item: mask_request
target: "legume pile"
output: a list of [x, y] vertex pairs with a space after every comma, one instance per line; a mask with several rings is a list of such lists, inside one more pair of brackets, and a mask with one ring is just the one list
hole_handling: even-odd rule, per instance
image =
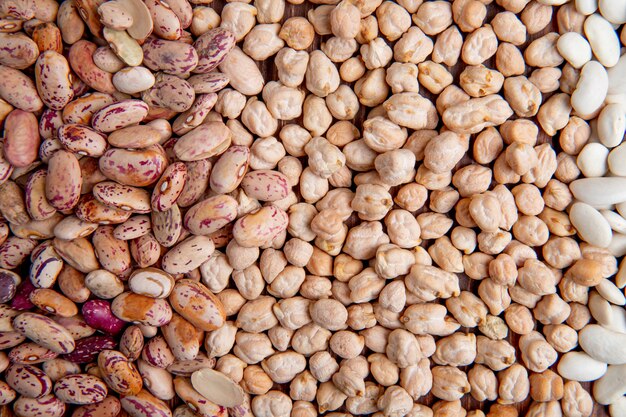
[[253, 0], [249, 1], [173, 0], [0, 0], [0, 123], [3, 127], [0, 171], [0, 417], [295, 417], [372, 415], [378, 417], [553, 417], [626, 416], [626, 265], [626, 203], [626, 55], [620, 56], [626, 41], [626, 0], [310, 0]]

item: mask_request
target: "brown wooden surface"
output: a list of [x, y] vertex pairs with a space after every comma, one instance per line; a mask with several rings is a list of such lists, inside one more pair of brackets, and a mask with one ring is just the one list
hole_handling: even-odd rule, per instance
[[[283, 22], [290, 17], [297, 16], [306, 17], [308, 10], [312, 9], [319, 5], [306, 1], [298, 6], [287, 2]], [[278, 80], [277, 72], [272, 58], [257, 63], [266, 81]], [[488, 412], [490, 403], [486, 402], [477, 402], [469, 395], [465, 395], [462, 400], [463, 407], [468, 411], [478, 409]], [[522, 51], [533, 40], [551, 31], [557, 31], [557, 26], [555, 21], [557, 8], [554, 7], [553, 24], [540, 33], [530, 36], [528, 42], [521, 47]], [[461, 278], [461, 289], [477, 292], [478, 282], [469, 279], [464, 274]], [[558, 139], [549, 137], [540, 129], [539, 143], [548, 142], [553, 144], [558, 154]], [[609, 415], [606, 407], [594, 403], [593, 417], [603, 417]], [[367, 109], [362, 106], [353, 122], [361, 131], [361, 124], [365, 117]], [[458, 85], [458, 78], [464, 67], [461, 62], [455, 66], [449, 69], [454, 76], [454, 83]], [[495, 14], [503, 10], [494, 3], [488, 6], [488, 14], [486, 22], [490, 21]], [[315, 40], [309, 51], [319, 49], [320, 43], [325, 41], [330, 36], [316, 36]], [[525, 401], [516, 405], [520, 413], [523, 417], [531, 401], [530, 397]], [[419, 403], [431, 405], [438, 400], [430, 394], [419, 399]], [[518, 336], [514, 334], [507, 339], [516, 347], [518, 360], [521, 363], [521, 358], [518, 346]], [[216, 0], [210, 5], [220, 13], [226, 1], [224, 0]], [[471, 155], [467, 155], [456, 168], [462, 167], [472, 162]], [[420, 94], [433, 100], [437, 97], [421, 87]], [[495, 60], [491, 59], [484, 64], [495, 69]], [[460, 328], [464, 331], [478, 332], [477, 329]], [[591, 384], [587, 383], [582, 385], [587, 389], [591, 389]], [[288, 390], [288, 386], [277, 387], [277, 389]], [[533, 68], [528, 68], [526, 76], [530, 75]], [[463, 371], [467, 371], [472, 367], [463, 367]], [[543, 95], [545, 100], [551, 95]], [[556, 372], [556, 365], [551, 368]], [[283, 121], [278, 123], [285, 124]]]

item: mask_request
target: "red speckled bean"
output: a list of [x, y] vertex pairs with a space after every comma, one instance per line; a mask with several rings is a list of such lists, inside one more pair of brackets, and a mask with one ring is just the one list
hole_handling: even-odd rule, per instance
[[3, 150], [5, 159], [16, 167], [25, 167], [31, 164], [37, 160], [40, 140], [37, 117], [32, 113], [17, 109], [11, 112], [6, 118], [4, 127], [5, 137]]
[[114, 337], [110, 336], [92, 336], [86, 338], [80, 339], [76, 341], [76, 349], [71, 353], [64, 356], [64, 359], [78, 364], [89, 363], [94, 361], [100, 352], [106, 349], [112, 349], [116, 347], [117, 343]]
[[99, 201], [92, 194], [88, 194], [81, 197], [76, 207], [74, 212], [77, 217], [84, 222], [95, 223], [104, 225], [113, 224], [119, 224], [124, 222], [129, 218], [132, 213], [105, 205]]
[[66, 403], [73, 404], [93, 404], [104, 400], [108, 392], [107, 386], [101, 379], [89, 374], [76, 374], [63, 377], [54, 384], [54, 394], [61, 400]]
[[175, 162], [167, 167], [159, 180], [154, 187], [151, 199], [151, 206], [154, 211], [165, 211], [172, 207], [180, 195], [188, 178], [187, 168], [185, 164], [181, 162]]
[[113, 232], [114, 237], [121, 240], [131, 240], [145, 235], [151, 231], [151, 224], [150, 217], [146, 215], [137, 215], [132, 217], [131, 217], [126, 221], [115, 228]]
[[16, 400], [13, 406], [13, 410], [17, 417], [60, 417], [64, 415], [66, 408], [64, 403], [53, 395], [50, 394], [43, 397], [35, 399], [25, 397], [21, 397]]
[[126, 322], [116, 317], [111, 311], [111, 303], [105, 300], [90, 300], [83, 304], [81, 311], [85, 321], [89, 326], [105, 333], [116, 334], [120, 332], [124, 329]]
[[193, 71], [196, 73], [207, 73], [216, 68], [225, 58], [235, 45], [236, 41], [234, 35], [230, 30], [222, 28], [214, 28], [203, 34], [194, 42], [194, 46], [198, 52], [198, 64]]
[[235, 199], [227, 195], [219, 195], [211, 197], [196, 204], [189, 209], [185, 215], [184, 222], [186, 228], [192, 233], [198, 235], [208, 235], [220, 229], [236, 219], [238, 204]]
[[93, 114], [102, 108], [115, 102], [115, 100], [113, 96], [109, 94], [95, 91], [74, 99], [63, 109], [62, 116], [63, 123], [70, 124], [74, 123], [77, 124], [89, 125], [93, 116]]
[[75, 155], [69, 151], [59, 150], [49, 159], [48, 166], [46, 189], [46, 197], [52, 206], [61, 211], [72, 209], [79, 201], [82, 183], [82, 175], [79, 163]]
[[224, 308], [221, 302], [207, 287], [200, 283], [188, 279], [184, 279], [177, 282], [169, 298], [172, 308], [184, 318], [201, 330], [210, 331], [221, 327], [225, 321], [225, 313]]
[[52, 351], [36, 344], [32, 342], [28, 342], [15, 347], [10, 351], [8, 357], [12, 363], [21, 364], [36, 364], [48, 361], [57, 357], [58, 353]]
[[136, 395], [142, 388], [142, 380], [140, 375], [136, 368], [121, 352], [113, 350], [103, 350], [98, 356], [98, 364], [104, 380], [111, 389], [123, 395]]
[[22, 334], [41, 346], [60, 354], [66, 354], [72, 352], [75, 347], [75, 343], [71, 334], [63, 327], [48, 317], [35, 313], [26, 312], [19, 315], [13, 320], [13, 325], [16, 331]]
[[31, 174], [25, 185], [25, 207], [31, 217], [35, 220], [44, 220], [50, 218], [56, 213], [56, 209], [47, 201], [45, 190], [46, 186], [47, 174], [47, 170], [39, 170]]
[[35, 67], [35, 73], [36, 85], [39, 95], [46, 106], [54, 110], [62, 110], [72, 99], [74, 95], [70, 73], [70, 66], [66, 58], [56, 51], [49, 50], [42, 53], [37, 60]]
[[237, 220], [233, 229], [233, 236], [239, 245], [246, 247], [258, 247], [270, 242], [280, 233], [286, 230], [289, 219], [287, 213], [281, 209], [272, 205], [268, 205], [252, 213], [250, 213]]
[[263, 201], [268, 201], [270, 202], [280, 200], [286, 197], [291, 189], [288, 178], [280, 172], [271, 170], [258, 170], [248, 172], [244, 177], [241, 186], [248, 196]]
[[103, 268], [117, 275], [124, 275], [130, 272], [131, 264], [130, 253], [127, 241], [117, 239], [113, 235], [113, 226], [100, 226], [94, 233], [92, 239], [96, 255]]
[[112, 132], [119, 129], [139, 123], [148, 115], [148, 105], [140, 100], [123, 100], [104, 107], [96, 112], [93, 116], [91, 122], [92, 126], [97, 130], [103, 132]]
[[165, 369], [174, 362], [175, 358], [170, 348], [164, 338], [165, 337], [159, 335], [154, 337], [147, 342], [144, 347], [141, 355], [142, 359], [152, 366]]
[[144, 54], [144, 65], [155, 71], [162, 71], [169, 74], [176, 75], [181, 75], [188, 74], [198, 65], [198, 55], [193, 46], [182, 42], [165, 40], [152, 37], [147, 40], [142, 46]]
[[58, 130], [58, 138], [65, 148], [70, 151], [85, 156], [98, 157], [103, 154], [107, 147], [107, 139], [101, 134], [86, 126], [77, 124], [67, 124], [62, 126]]
[[113, 94], [116, 90], [112, 82], [112, 74], [102, 70], [96, 66], [93, 60], [93, 53], [97, 50], [97, 45], [91, 42], [84, 40], [80, 40], [71, 46], [68, 59], [72, 69], [83, 82], [95, 90], [105, 93]]
[[139, 187], [144, 187], [152, 184], [157, 181], [165, 169], [167, 164], [167, 159], [164, 149], [159, 145], [154, 145], [148, 148], [137, 150], [130, 150], [113, 148], [105, 152], [99, 161], [99, 166], [102, 173], [107, 177], [122, 184]]
[[17, 70], [4, 65], [0, 65], [0, 97], [15, 107], [27, 112], [37, 112], [43, 108], [43, 103], [38, 94], [34, 82], [28, 76]]
[[37, 244], [36, 240], [11, 236], [0, 246], [0, 268], [13, 269], [22, 264], [28, 257]]
[[121, 399], [122, 408], [132, 417], [172, 417], [171, 411], [167, 404], [155, 397], [146, 390], [142, 390], [135, 395], [126, 396]]
[[5, 378], [10, 387], [20, 394], [30, 398], [40, 398], [49, 394], [52, 390], [52, 380], [40, 369], [31, 365], [11, 364], [5, 372]]
[[102, 401], [98, 403], [80, 406], [76, 408], [71, 417], [117, 417], [121, 410], [121, 406], [120, 402], [116, 397], [108, 396]]
[[172, 316], [172, 311], [169, 303], [165, 300], [152, 298], [137, 294], [126, 292], [116, 297], [113, 301], [111, 308], [114, 315], [125, 321], [139, 323], [145, 325], [159, 327], [169, 322]]
[[109, 206], [115, 207], [122, 210], [137, 213], [150, 213], [150, 194], [145, 190], [140, 188], [124, 185], [111, 181], [104, 181], [95, 185], [93, 189], [93, 193], [96, 199], [102, 203]]

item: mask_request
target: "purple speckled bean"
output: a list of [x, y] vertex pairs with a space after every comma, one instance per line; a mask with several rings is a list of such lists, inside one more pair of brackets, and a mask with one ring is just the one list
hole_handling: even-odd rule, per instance
[[91, 300], [82, 305], [82, 310], [81, 310], [86, 323], [91, 327], [106, 333], [112, 334], [116, 334], [120, 332], [124, 329], [126, 322], [113, 315], [111, 311], [110, 302], [103, 300]]
[[0, 405], [5, 405], [11, 403], [16, 397], [16, 392], [5, 382], [4, 381], [0, 381]]
[[121, 412], [121, 406], [120, 402], [116, 397], [108, 396], [101, 402], [94, 404], [84, 405], [76, 408], [71, 417], [115, 417]]
[[155, 397], [146, 390], [142, 390], [135, 395], [126, 396], [121, 399], [122, 408], [132, 417], [172, 417], [171, 411], [168, 405]]
[[167, 158], [164, 149], [159, 145], [154, 145], [144, 149], [132, 150], [113, 148], [105, 152], [99, 161], [99, 166], [102, 173], [108, 178], [123, 184], [138, 187], [143, 187], [148, 186], [157, 181], [165, 169], [167, 164]]
[[96, 258], [93, 246], [90, 241], [84, 238], [75, 238], [71, 240], [63, 240], [56, 237], [53, 241], [54, 248], [62, 259], [72, 267], [84, 273], [88, 273], [99, 268], [99, 264]]
[[39, 50], [35, 41], [23, 33], [0, 33], [0, 44], [4, 46], [0, 50], [0, 63], [15, 69], [23, 70], [34, 64], [39, 53]]
[[193, 43], [198, 53], [198, 64], [193, 71], [196, 73], [207, 73], [216, 68], [225, 58], [235, 45], [236, 41], [235, 36], [230, 30], [218, 27], [210, 30], [203, 34]]
[[86, 324], [84, 318], [78, 315], [71, 317], [54, 317], [55, 321], [67, 329], [75, 340], [78, 340], [78, 344], [81, 343], [79, 339], [83, 339], [93, 335], [97, 331]]
[[228, 415], [231, 417], [254, 417], [254, 414], [252, 412], [250, 404], [250, 398], [248, 393], [244, 393], [244, 402], [237, 406], [228, 408]]
[[206, 236], [192, 236], [178, 243], [165, 254], [161, 261], [162, 269], [167, 272], [174, 275], [187, 273], [197, 268], [209, 259], [215, 248], [211, 238]]
[[32, 342], [28, 342], [15, 347], [10, 351], [8, 357], [12, 363], [21, 364], [36, 364], [48, 361], [57, 357], [58, 353], [52, 351], [36, 344]]
[[192, 45], [177, 41], [169, 41], [152, 37], [151, 36], [142, 46], [144, 54], [144, 65], [149, 68], [155, 71], [162, 71], [168, 74], [177, 75], [183, 75], [188, 74], [198, 65], [198, 56], [196, 51]]
[[91, 122], [93, 128], [101, 132], [112, 132], [119, 129], [139, 123], [147, 116], [149, 108], [147, 104], [140, 100], [134, 100], [130, 99], [117, 102], [104, 107], [96, 112], [93, 116]]
[[150, 13], [154, 27], [154, 34], [163, 39], [172, 40], [177, 40], [182, 36], [183, 28], [180, 20], [169, 6], [167, 3], [156, 0], [143, 0]]
[[0, 303], [7, 303], [13, 299], [16, 293], [17, 289], [17, 284], [14, 278], [9, 271], [4, 271], [0, 270]]
[[175, 162], [167, 167], [159, 180], [154, 187], [151, 199], [151, 206], [154, 211], [165, 211], [172, 207], [175, 203], [180, 195], [188, 178], [187, 167], [183, 162]]
[[39, 96], [34, 83], [29, 77], [20, 71], [4, 65], [0, 65], [0, 97], [15, 107], [27, 112], [37, 112], [43, 108], [43, 103]]
[[48, 167], [46, 187], [46, 197], [51, 205], [58, 210], [63, 211], [72, 209], [78, 202], [80, 197], [82, 182], [82, 175], [79, 163], [75, 155], [69, 151], [59, 150], [53, 154], [48, 163]]
[[85, 156], [98, 157], [103, 154], [107, 147], [107, 141], [104, 135], [86, 126], [77, 124], [67, 124], [60, 127], [57, 134], [60, 141], [67, 150]]
[[55, 137], [57, 133], [58, 128], [63, 125], [62, 112], [59, 110], [45, 109], [40, 117], [39, 122], [39, 132], [42, 138], [49, 139]]
[[0, 15], [4, 17], [12, 18], [18, 20], [27, 20], [31, 19], [35, 17], [36, 9], [36, 2], [33, 0], [6, 0], [0, 3]]
[[173, 363], [175, 359], [173, 353], [164, 338], [165, 337], [159, 335], [152, 338], [146, 343], [141, 354], [141, 358], [150, 365], [156, 367], [165, 369]]
[[183, 317], [199, 329], [206, 331], [211, 331], [221, 327], [225, 321], [225, 313], [224, 308], [220, 300], [204, 285], [195, 281], [188, 279], [182, 279], [177, 282], [169, 298], [172, 308]]
[[35, 313], [25, 312], [15, 317], [13, 324], [15, 330], [22, 334], [41, 346], [61, 354], [66, 354], [74, 351], [75, 343], [73, 337], [66, 329], [48, 317]]
[[75, 374], [63, 377], [54, 384], [54, 394], [65, 403], [82, 405], [96, 403], [104, 400], [108, 392], [107, 386], [101, 379], [89, 374]]
[[43, 140], [40, 146], [39, 153], [39, 157], [43, 163], [47, 164], [49, 160], [55, 152], [64, 148], [60, 141], [59, 141], [57, 137], [47, 139]]
[[142, 388], [142, 381], [141, 376], [136, 368], [121, 352], [113, 350], [103, 350], [98, 356], [98, 366], [104, 380], [111, 389], [123, 395], [136, 395]]
[[17, 287], [16, 292], [14, 296], [11, 300], [11, 306], [13, 309], [22, 311], [27, 310], [34, 308], [34, 305], [30, 301], [30, 293], [36, 289], [30, 280], [23, 280]]
[[151, 211], [150, 204], [150, 196], [149, 192], [143, 189], [117, 183], [113, 181], [104, 181], [95, 185], [93, 189], [93, 194], [96, 199], [105, 205], [117, 208], [126, 211], [136, 213], [148, 213]]
[[180, 136], [190, 131], [201, 124], [205, 119], [216, 103], [218, 97], [216, 93], [209, 93], [207, 94], [202, 94], [197, 96], [191, 108], [178, 116], [172, 125], [172, 129], [174, 133]]
[[27, 338], [19, 332], [0, 332], [0, 350], [9, 349], [18, 345], [22, 343]]
[[92, 336], [83, 339], [77, 340], [75, 350], [71, 353], [63, 356], [63, 358], [71, 362], [78, 363], [88, 363], [93, 362], [101, 351], [108, 349], [112, 349], [117, 346], [117, 342], [115, 338], [111, 336]]
[[61, 110], [71, 101], [74, 96], [74, 92], [71, 79], [71, 74], [69, 62], [64, 56], [55, 51], [49, 50], [41, 53], [35, 65], [35, 75], [37, 91], [42, 100], [47, 107], [56, 110]]
[[162, 138], [160, 132], [156, 129], [148, 125], [136, 125], [124, 128], [111, 133], [107, 139], [110, 145], [115, 147], [129, 149], [138, 149], [143, 148], [160, 143]]
[[13, 269], [23, 263], [28, 257], [37, 244], [36, 240], [10, 236], [0, 247], [0, 268]]
[[[0, 332], [10, 332], [14, 330], [12, 325], [12, 321], [14, 317], [20, 314], [19, 310], [12, 309], [8, 304], [0, 304]], [[2, 368], [2, 364], [1, 353], [0, 356], [0, 371]]]
[[49, 394], [52, 389], [52, 380], [40, 369], [31, 365], [19, 364], [11, 364], [6, 370], [4, 376], [7, 383], [13, 389], [21, 395], [31, 398], [39, 398]]
[[17, 417], [59, 417], [63, 416], [66, 410], [65, 404], [59, 399], [52, 394], [50, 394], [43, 397], [35, 399], [22, 396], [16, 400], [13, 406], [13, 410]]
[[133, 213], [105, 205], [96, 199], [93, 194], [86, 194], [81, 197], [75, 208], [74, 214], [81, 220], [88, 223], [94, 223], [103, 225], [114, 224], [119, 224], [125, 222], [129, 217]]
[[217, 195], [206, 199], [196, 204], [189, 209], [185, 215], [184, 222], [185, 227], [192, 233], [196, 235], [208, 235], [220, 229], [236, 219], [238, 204], [234, 198], [228, 195]]
[[56, 209], [48, 202], [45, 192], [47, 175], [47, 171], [42, 169], [31, 174], [26, 183], [24, 192], [25, 196], [25, 205], [26, 209], [33, 220], [44, 220], [52, 217], [56, 213]]
[[214, 93], [219, 91], [228, 85], [230, 79], [224, 74], [216, 71], [203, 74], [197, 74], [192, 76], [187, 80], [194, 90], [196, 94], [201, 94]]

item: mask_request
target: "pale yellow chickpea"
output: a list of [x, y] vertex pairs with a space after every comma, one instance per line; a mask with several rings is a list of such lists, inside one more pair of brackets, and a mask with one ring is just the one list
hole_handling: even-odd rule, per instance
[[445, 1], [431, 1], [427, 2], [424, 2], [413, 16], [413, 22], [425, 33], [432, 36], [441, 33], [453, 23], [451, 3]]
[[488, 10], [483, 2], [476, 0], [453, 0], [452, 7], [453, 18], [455, 22], [463, 32], [471, 32], [483, 25]]
[[443, 63], [448, 66], [455, 66], [460, 56], [463, 43], [463, 39], [459, 30], [456, 26], [452, 25], [438, 35], [432, 51], [432, 60], [437, 63]]
[[360, 30], [360, 22], [361, 18], [359, 9], [350, 2], [344, 0], [337, 4], [330, 14], [330, 21], [331, 29], [334, 35], [341, 38], [354, 39], [358, 34]]
[[[524, 74], [526, 68], [523, 56], [520, 50], [515, 45], [504, 42], [499, 44], [496, 54], [496, 68], [506, 77], [520, 75]], [[532, 82], [534, 80], [528, 79]], [[540, 91], [542, 91], [540, 87]]]
[[348, 59], [342, 63], [339, 70], [340, 76], [342, 80], [349, 83], [354, 82], [361, 78], [365, 73], [366, 69], [365, 65], [363, 61], [360, 57], [353, 57]]
[[523, 23], [519, 20], [515, 14], [507, 11], [498, 14], [492, 19], [491, 23], [498, 39], [502, 42], [508, 42], [514, 45], [519, 46], [526, 42], [526, 28]]
[[313, 26], [309, 22], [308, 20], [303, 17], [296, 16], [288, 19], [284, 22], [279, 33], [279, 37], [286, 42], [288, 46], [296, 50], [303, 50], [308, 48], [312, 43], [314, 39], [315, 33]]

